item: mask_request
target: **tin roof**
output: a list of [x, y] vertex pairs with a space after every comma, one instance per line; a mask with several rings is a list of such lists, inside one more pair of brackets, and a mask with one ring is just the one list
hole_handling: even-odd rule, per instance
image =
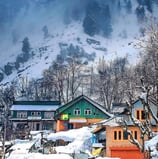
[[60, 106], [60, 102], [58, 101], [17, 101], [13, 102], [13, 105], [12, 105], [10, 110], [15, 111], [23, 111], [21, 110], [26, 111], [31, 110], [31, 111], [35, 110], [33, 111], [54, 111]]

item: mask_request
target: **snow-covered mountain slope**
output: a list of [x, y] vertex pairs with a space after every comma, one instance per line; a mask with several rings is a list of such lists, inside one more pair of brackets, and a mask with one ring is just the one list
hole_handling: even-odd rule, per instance
[[[157, 3], [153, 0], [151, 4], [146, 0], [122, 0], [104, 1], [74, 0], [69, 0], [66, 2], [63, 0], [33, 0], [23, 1], [15, 0], [13, 5], [11, 0], [5, 1], [1, 0], [0, 7], [5, 6], [7, 11], [3, 13], [5, 15], [7, 12], [8, 17], [4, 20], [0, 17], [1, 29], [1, 34], [0, 55], [1, 59], [0, 68], [0, 72], [3, 77], [1, 79], [1, 85], [21, 76], [26, 76], [36, 78], [41, 77], [43, 70], [49, 67], [51, 63], [56, 57], [62, 51], [72, 45], [89, 54], [95, 53], [95, 60], [92, 65], [95, 65], [100, 57], [104, 56], [104, 58], [108, 61], [119, 56], [123, 57], [127, 56], [129, 60], [130, 64], [135, 64], [138, 60], [138, 50], [135, 50], [132, 43], [135, 42], [134, 38], [142, 36], [142, 31], [144, 28], [143, 24], [138, 21], [141, 14], [141, 18], [147, 17], [152, 14], [152, 15], [156, 16]], [[12, 68], [12, 72], [6, 75], [5, 68], [9, 62], [9, 66], [15, 63], [18, 55], [22, 53], [22, 42], [25, 37], [28, 37], [31, 48], [31, 56], [27, 62], [21, 63], [18, 69]], [[96, 21], [102, 15], [97, 9], [101, 10], [110, 16], [105, 19], [97, 21], [96, 30], [87, 30], [92, 26], [88, 18], [87, 22], [85, 16], [91, 14], [92, 18], [96, 18]], [[102, 21], [106, 21], [110, 17], [105, 26], [109, 25], [110, 30], [107, 29], [110, 36], [103, 36]], [[98, 3], [98, 7], [93, 8], [92, 2]], [[136, 15], [137, 8], [140, 13]], [[145, 10], [142, 11], [142, 6]], [[98, 17], [94, 16], [98, 14]]]

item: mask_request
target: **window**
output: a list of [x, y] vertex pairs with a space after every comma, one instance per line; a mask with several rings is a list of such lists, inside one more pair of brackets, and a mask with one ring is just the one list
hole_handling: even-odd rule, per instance
[[134, 131], [134, 138], [137, 139], [137, 131]]
[[41, 114], [41, 112], [31, 112], [31, 116], [40, 116]]
[[117, 131], [114, 131], [114, 140], [117, 140]]
[[76, 115], [80, 115], [81, 114], [81, 110], [79, 108], [75, 108], [74, 113]]
[[48, 119], [52, 119], [50, 118], [54, 117], [54, 113], [52, 112], [45, 112], [44, 114], [44, 118]]
[[136, 118], [141, 121], [141, 120], [145, 120], [146, 117], [145, 112], [144, 110], [136, 110]]
[[121, 140], [121, 131], [119, 131], [118, 134], [118, 139]]
[[144, 120], [146, 119], [145, 111], [142, 110], [141, 113], [141, 119]]
[[17, 118], [27, 118], [27, 112], [17, 112]]
[[140, 117], [140, 111], [138, 109], [136, 112], [136, 117], [139, 121]]
[[122, 132], [120, 131], [114, 131], [114, 140], [121, 140], [121, 138]]
[[86, 108], [84, 112], [85, 115], [91, 115], [91, 109], [90, 108]]
[[131, 131], [132, 133], [132, 135], [134, 139], [138, 139], [138, 136], [137, 131]]
[[27, 123], [18, 123], [16, 127], [16, 130], [25, 130], [25, 132], [27, 127], [28, 129], [28, 127]]
[[121, 141], [125, 140], [128, 140], [128, 132], [126, 131], [114, 131], [114, 140], [119, 140], [117, 141], [123, 140]]
[[128, 133], [129, 132], [125, 131], [123, 133], [123, 138], [124, 140], [128, 140]]

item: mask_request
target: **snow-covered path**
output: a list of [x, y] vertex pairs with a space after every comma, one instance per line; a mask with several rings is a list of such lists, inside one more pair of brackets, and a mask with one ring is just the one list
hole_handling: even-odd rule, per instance
[[[54, 141], [58, 139], [62, 139], [66, 141], [71, 141], [68, 145], [64, 146], [55, 147], [57, 154], [50, 154], [34, 153], [30, 153], [29, 150], [35, 142], [40, 148], [40, 138], [41, 140], [40, 132], [35, 135], [32, 141], [20, 140], [16, 140], [16, 143], [12, 146], [12, 150], [11, 154], [6, 157], [8, 159], [36, 159], [34, 158], [41, 159], [72, 159], [71, 155], [68, 154], [84, 152], [90, 154], [91, 146], [91, 135], [92, 137], [91, 131], [95, 128], [83, 127], [83, 128], [60, 132], [56, 133], [47, 134], [46, 133], [44, 137], [50, 140]], [[108, 157], [101, 158], [103, 157], [99, 157], [96, 159], [113, 159]], [[114, 159], [118, 159], [120, 158], [116, 158]]]

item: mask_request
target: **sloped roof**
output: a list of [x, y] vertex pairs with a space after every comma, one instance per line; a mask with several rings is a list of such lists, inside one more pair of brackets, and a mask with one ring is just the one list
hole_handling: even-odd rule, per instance
[[60, 101], [14, 101], [13, 104], [16, 105], [60, 105], [61, 104]]
[[71, 101], [64, 105], [58, 108], [58, 112], [62, 112], [69, 108], [82, 99], [83, 99], [87, 101], [100, 110], [104, 113], [107, 114], [110, 118], [112, 115], [105, 110], [105, 108], [96, 102], [84, 95], [80, 95], [80, 96]]
[[57, 111], [55, 110], [59, 107], [60, 103], [59, 101], [17, 101], [13, 102], [13, 105], [12, 105], [10, 110], [15, 111], [29, 111], [27, 110], [34, 111], [32, 110], [37, 111]]
[[112, 107], [112, 111], [115, 115], [116, 114], [123, 112], [125, 109], [126, 107], [127, 109], [127, 104], [125, 103], [113, 103]]
[[[158, 106], [158, 102], [156, 98], [152, 95], [151, 94], [148, 98], [149, 103], [151, 103], [156, 106]], [[131, 104], [133, 105], [138, 102], [142, 100], [140, 99], [138, 99]]]

